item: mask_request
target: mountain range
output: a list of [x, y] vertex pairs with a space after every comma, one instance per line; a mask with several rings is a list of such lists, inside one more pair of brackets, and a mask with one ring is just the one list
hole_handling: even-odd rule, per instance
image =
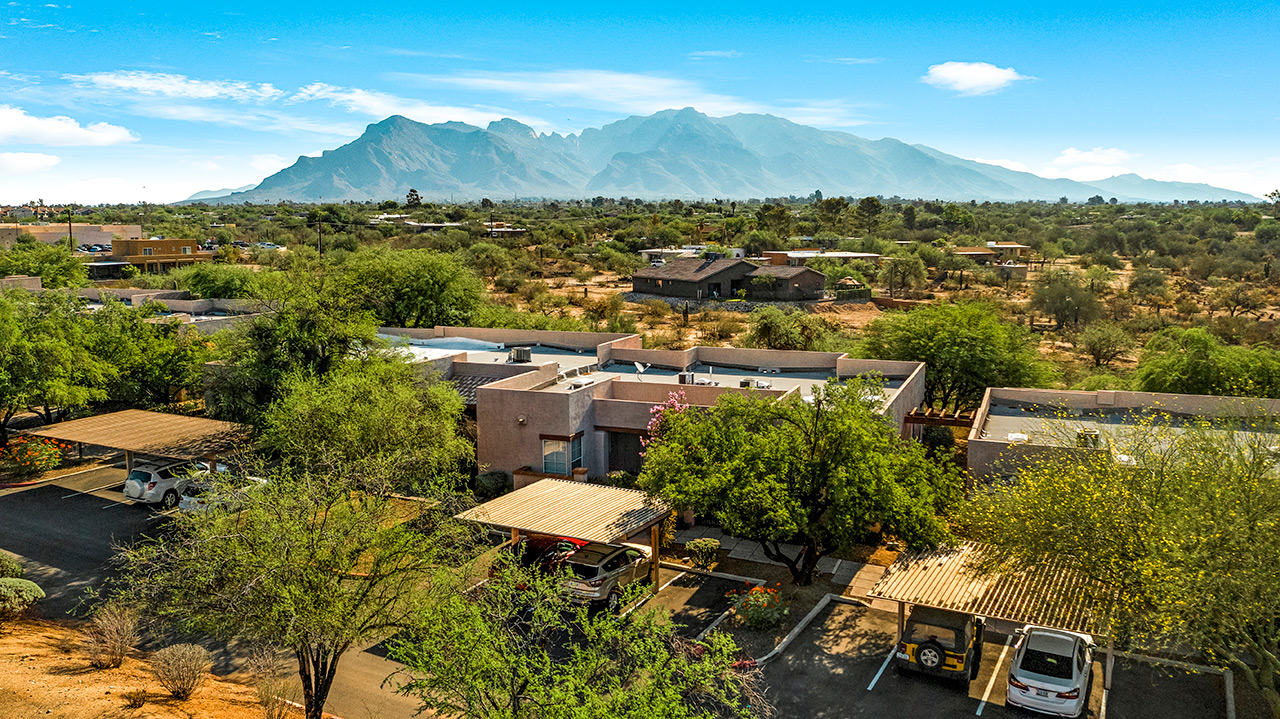
[[889, 138], [870, 140], [844, 132], [821, 130], [769, 115], [741, 114], [718, 118], [687, 108], [628, 118], [575, 134], [538, 133], [516, 120], [502, 119], [482, 128], [458, 122], [422, 124], [398, 115], [370, 125], [358, 139], [315, 157], [300, 156], [296, 162], [243, 192], [199, 193], [186, 202], [231, 203], [402, 200], [412, 187], [426, 200], [462, 200], [518, 198], [575, 199], [598, 196], [667, 199], [721, 198], [740, 199], [812, 194], [816, 188], [828, 196], [897, 196], [905, 198], [1008, 201], [1068, 199], [1077, 203], [1098, 195], [1124, 202], [1190, 200], [1259, 200], [1251, 195], [1201, 184], [1154, 181], [1130, 174], [1089, 182], [1047, 178], [953, 156], [931, 148]]

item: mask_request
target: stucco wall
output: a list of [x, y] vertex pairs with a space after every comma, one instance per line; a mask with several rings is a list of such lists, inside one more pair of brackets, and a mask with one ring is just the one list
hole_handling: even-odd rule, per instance
[[42, 278], [38, 276], [35, 277], [23, 275], [12, 275], [10, 276], [0, 277], [0, 289], [21, 289], [29, 291], [37, 291], [42, 289]]

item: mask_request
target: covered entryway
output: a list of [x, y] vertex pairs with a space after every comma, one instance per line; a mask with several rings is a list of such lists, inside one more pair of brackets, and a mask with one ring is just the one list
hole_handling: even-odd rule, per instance
[[518, 541], [522, 534], [549, 535], [605, 544], [619, 544], [635, 538], [644, 538], [644, 531], [648, 530], [647, 542], [651, 550], [649, 573], [651, 586], [657, 588], [662, 522], [672, 515], [672, 510], [662, 502], [650, 498], [642, 491], [557, 479], [543, 479], [459, 514], [456, 518], [480, 523], [510, 531], [512, 541]]

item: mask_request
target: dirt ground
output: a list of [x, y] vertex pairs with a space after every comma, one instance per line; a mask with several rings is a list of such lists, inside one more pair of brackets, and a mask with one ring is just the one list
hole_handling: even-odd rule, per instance
[[[53, 719], [248, 719], [260, 717], [261, 711], [252, 688], [210, 676], [191, 699], [183, 702], [169, 697], [152, 675], [148, 663], [139, 655], [128, 658], [120, 668], [107, 670], [94, 669], [81, 645], [79, 632], [75, 627], [43, 621], [21, 621], [5, 625], [0, 631], [0, 714], [6, 719], [33, 719], [37, 717]], [[128, 709], [123, 694], [139, 689], [147, 691], [146, 703], [139, 709]]]

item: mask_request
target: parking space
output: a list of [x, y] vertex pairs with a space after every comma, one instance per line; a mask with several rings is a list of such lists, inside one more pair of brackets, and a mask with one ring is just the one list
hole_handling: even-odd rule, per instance
[[[784, 655], [764, 670], [770, 693], [782, 716], [837, 717], [874, 717], [886, 719], [917, 719], [921, 717], [1028, 717], [1043, 716], [1006, 706], [1007, 674], [1013, 651], [1008, 637], [991, 632], [984, 647], [979, 676], [965, 687], [952, 681], [911, 672], [898, 673], [888, 661], [896, 635], [896, 617], [893, 613], [834, 603], [793, 642]], [[1096, 719], [1199, 719], [1225, 715], [1219, 677], [1175, 675], [1140, 664], [1118, 664], [1104, 714], [1102, 656], [1094, 662], [1086, 717]]]
[[74, 608], [82, 598], [85, 590], [99, 584], [106, 575], [114, 544], [131, 541], [155, 525], [163, 517], [149, 507], [125, 500], [122, 489], [126, 473], [122, 468], [106, 467], [75, 474], [36, 486], [6, 490], [0, 498], [0, 548], [20, 556], [29, 570], [27, 577], [44, 588], [49, 597], [39, 605], [46, 616], [59, 616]]
[[730, 590], [740, 588], [740, 583], [715, 577], [682, 572], [662, 567], [659, 574], [659, 586], [661, 590], [644, 605], [646, 609], [659, 608], [668, 612], [673, 621], [683, 626], [682, 634], [694, 638], [731, 607], [726, 594]]

